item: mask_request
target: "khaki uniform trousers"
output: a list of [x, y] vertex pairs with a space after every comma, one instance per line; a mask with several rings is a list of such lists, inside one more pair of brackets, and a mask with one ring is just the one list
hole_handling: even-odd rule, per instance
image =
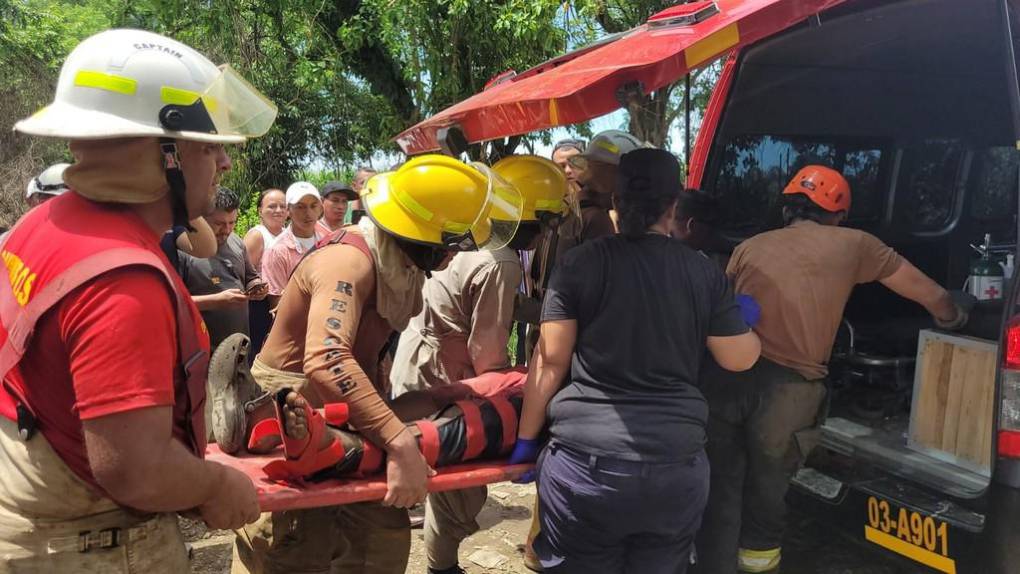
[[429, 567], [439, 571], [458, 565], [458, 550], [462, 541], [480, 529], [477, 518], [487, 498], [487, 487], [482, 486], [466, 489], [429, 493], [426, 503], [426, 510], [424, 527], [424, 538]]
[[68, 468], [39, 432], [27, 442], [19, 440], [16, 423], [0, 416], [0, 512], [0, 574], [181, 574], [189, 571], [188, 554], [174, 513], [136, 515], [97, 494]]
[[321, 573], [344, 574], [404, 574], [407, 566], [411, 540], [407, 510], [384, 507], [379, 503], [373, 502], [262, 514], [258, 521], [237, 531], [231, 574], [304, 574]]
[[[359, 574], [404, 574], [410, 551], [410, 523], [406, 510], [386, 507], [377, 502], [364, 503], [262, 514], [259, 520], [236, 531], [231, 574], [310, 574], [314, 573]], [[308, 381], [300, 374], [281, 371], [267, 367], [257, 357], [250, 371], [263, 390], [274, 392], [285, 386], [302, 391]]]

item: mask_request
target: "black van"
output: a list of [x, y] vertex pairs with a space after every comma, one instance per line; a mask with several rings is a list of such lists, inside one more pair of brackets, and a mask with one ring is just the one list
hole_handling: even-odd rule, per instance
[[[779, 196], [784, 185], [801, 166], [819, 162], [840, 169], [852, 184], [853, 204], [848, 223], [877, 235], [947, 289], [962, 290], [986, 233], [995, 258], [1017, 251], [1020, 192], [1020, 114], [1015, 57], [1020, 24], [1020, 0], [849, 0], [732, 54], [710, 104], [692, 162], [688, 186], [704, 188], [718, 197], [724, 212], [719, 251], [725, 253], [749, 236], [780, 225]], [[1020, 573], [1020, 311], [1017, 281], [1005, 281], [1005, 292], [977, 304], [961, 337], [992, 353], [985, 390], [975, 370], [952, 374], [958, 401], [988, 393], [987, 405], [954, 410], [939, 401], [952, 401], [919, 375], [926, 341], [942, 336], [923, 309], [877, 285], [859, 286], [850, 301], [830, 365], [831, 412], [823, 428], [823, 442], [796, 478], [788, 500], [794, 507], [835, 524], [865, 543], [944, 573]], [[977, 457], [918, 441], [918, 427], [970, 427]]]

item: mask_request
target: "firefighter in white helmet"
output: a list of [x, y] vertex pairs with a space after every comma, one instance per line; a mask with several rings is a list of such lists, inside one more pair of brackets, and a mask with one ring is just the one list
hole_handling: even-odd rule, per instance
[[63, 177], [64, 172], [70, 164], [64, 163], [57, 163], [48, 167], [37, 176], [32, 178], [29, 182], [26, 188], [26, 202], [30, 208], [34, 207], [62, 194], [68, 190], [67, 186], [64, 182]]
[[0, 280], [0, 465], [4, 470], [0, 485], [0, 572], [187, 572], [189, 559], [176, 522], [178, 511], [200, 517], [212, 528], [236, 528], [258, 517], [258, 504], [251, 480], [235, 470], [203, 460], [206, 433], [203, 416], [209, 335], [187, 292], [159, 248], [160, 235], [174, 224], [183, 225], [206, 210], [220, 174], [231, 166], [223, 145], [264, 134], [275, 119], [276, 107], [228, 67], [218, 67], [192, 48], [169, 38], [138, 30], [108, 30], [82, 41], [63, 64], [53, 103], [14, 126], [22, 133], [68, 140], [76, 162], [63, 173], [70, 190], [27, 213], [0, 245], [9, 280]]

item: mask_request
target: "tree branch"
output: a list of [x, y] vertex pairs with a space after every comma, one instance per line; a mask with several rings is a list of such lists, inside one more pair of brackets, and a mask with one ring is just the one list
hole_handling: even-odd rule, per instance
[[360, 46], [352, 52], [345, 46], [341, 45], [337, 33], [346, 21], [359, 14], [363, 4], [361, 0], [336, 0], [331, 7], [326, 7], [316, 15], [316, 20], [329, 32], [327, 36], [334, 45], [338, 53], [348, 55], [345, 60], [351, 71], [367, 82], [374, 92], [382, 95], [390, 102], [399, 118], [408, 126], [420, 120], [422, 113], [412, 97], [412, 90], [401, 73], [399, 65], [379, 39], [379, 32], [365, 34]]

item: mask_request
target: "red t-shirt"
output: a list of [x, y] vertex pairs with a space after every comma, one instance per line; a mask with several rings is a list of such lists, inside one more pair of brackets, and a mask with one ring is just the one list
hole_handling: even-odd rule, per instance
[[86, 454], [81, 421], [148, 407], [173, 405], [173, 435], [186, 443], [187, 402], [185, 385], [176, 368], [178, 351], [173, 295], [165, 279], [155, 270], [130, 267], [108, 272], [72, 292], [41, 317], [20, 366], [25, 382], [26, 399], [36, 413], [40, 431], [56, 452], [75, 474], [102, 492], [92, 474]]

